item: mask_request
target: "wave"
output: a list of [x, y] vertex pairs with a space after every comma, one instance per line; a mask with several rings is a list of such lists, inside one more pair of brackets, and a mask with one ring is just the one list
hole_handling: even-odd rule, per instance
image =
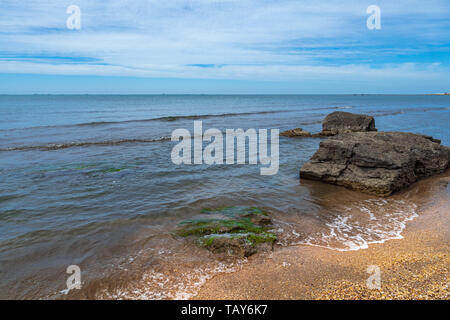
[[263, 111], [261, 112], [235, 113], [214, 114], [196, 115], [174, 116], [167, 116], [155, 118], [145, 119], [139, 119], [119, 121], [101, 122], [93, 122], [70, 125], [68, 126], [90, 126], [103, 125], [116, 124], [138, 122], [163, 121], [169, 122], [173, 122], [181, 120], [194, 120], [212, 118], [228, 117], [241, 116], [264, 114], [276, 113], [283, 112], [289, 112], [287, 111]]
[[192, 269], [175, 272], [170, 272], [151, 270], [145, 272], [140, 280], [136, 283], [130, 283], [127, 288], [120, 288], [119, 290], [105, 291], [101, 292], [96, 298], [100, 299], [129, 300], [165, 300], [169, 299], [174, 300], [189, 300], [197, 295], [202, 286], [210, 279], [219, 274], [233, 273], [241, 269], [244, 264], [248, 262], [246, 258], [232, 262], [224, 262], [218, 261], [210, 262]]
[[433, 107], [431, 108], [405, 108], [393, 110], [384, 110], [368, 111], [367, 114], [380, 117], [382, 116], [386, 116], [402, 114], [412, 112], [425, 112], [434, 111], [445, 110], [449, 110], [449, 108], [447, 107]]
[[24, 197], [24, 195], [18, 194], [7, 194], [3, 195], [0, 195], [0, 203], [5, 202], [11, 200], [19, 199], [20, 198]]
[[406, 112], [402, 110], [398, 110], [396, 111], [373, 111], [366, 113], [368, 114], [377, 117], [389, 116], [394, 115], [403, 114]]
[[302, 121], [297, 124], [301, 125], [309, 125], [320, 124], [324, 121], [320, 120], [313, 120], [309, 121]]
[[23, 146], [15, 147], [0, 149], [0, 152], [15, 151], [29, 151], [34, 150], [47, 151], [58, 150], [76, 147], [101, 146], [110, 146], [126, 144], [133, 143], [148, 143], [168, 141], [172, 139], [169, 137], [161, 137], [154, 139], [128, 139], [112, 140], [92, 142], [77, 142], [57, 144], [40, 145], [30, 146]]
[[298, 232], [294, 225], [283, 224], [278, 231], [280, 235], [278, 243], [283, 246], [298, 245], [308, 245], [326, 248], [338, 251], [354, 251], [368, 248], [369, 244], [381, 243], [390, 240], [403, 238], [402, 234], [405, 228], [407, 222], [412, 220], [418, 216], [416, 203], [400, 200], [370, 199], [361, 202], [352, 207], [346, 207], [330, 221], [324, 224], [324, 229], [318, 232], [305, 237], [302, 232]]
[[292, 112], [292, 110], [280, 110], [274, 111], [263, 111], [255, 112], [235, 113], [212, 114], [196, 115], [191, 115], [169, 116], [159, 117], [155, 118], [139, 119], [135, 119], [116, 121], [101, 121], [72, 124], [61, 125], [57, 125], [39, 126], [23, 128], [5, 129], [0, 129], [0, 131], [11, 131], [31, 129], [54, 128], [66, 128], [81, 127], [98, 126], [120, 124], [130, 123], [151, 122], [157, 121], [168, 122], [173, 122], [181, 120], [195, 120], [211, 118], [231, 117], [240, 116], [258, 115], [265, 114], [283, 113], [288, 112]]
[[332, 106], [320, 107], [316, 107], [312, 108], [304, 109], [304, 111], [308, 111], [325, 110], [335, 110], [352, 109], [356, 107], [350, 105], [346, 105], [344, 106]]

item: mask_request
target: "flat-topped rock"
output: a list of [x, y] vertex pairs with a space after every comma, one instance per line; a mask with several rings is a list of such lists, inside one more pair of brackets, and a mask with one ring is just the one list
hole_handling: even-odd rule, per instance
[[293, 137], [310, 137], [312, 136], [310, 132], [306, 131], [301, 128], [296, 128], [294, 129], [285, 131], [281, 133], [280, 132], [280, 136]]
[[301, 128], [297, 128], [280, 133], [280, 136], [291, 137], [310, 137], [319, 138], [333, 136], [340, 133], [351, 132], [360, 132], [377, 131], [374, 118], [371, 116], [360, 114], [355, 114], [347, 112], [336, 111], [326, 116], [322, 123], [322, 132], [311, 134], [310, 132], [306, 131]]
[[[370, 131], [366, 132], [348, 132], [339, 134], [321, 142], [319, 149], [307, 163], [300, 169], [300, 178], [320, 181], [342, 186], [367, 193], [385, 196], [408, 186], [421, 178], [444, 172], [449, 167], [450, 147], [440, 146], [440, 141], [428, 136], [410, 133], [396, 132], [379, 132]], [[368, 128], [372, 128], [370, 122], [366, 122]]]
[[359, 132], [378, 131], [375, 127], [375, 119], [371, 116], [360, 114], [355, 114], [347, 112], [336, 111], [330, 114], [323, 120], [322, 125], [322, 131], [319, 135], [326, 136], [330, 136], [335, 135], [339, 133], [350, 132]]

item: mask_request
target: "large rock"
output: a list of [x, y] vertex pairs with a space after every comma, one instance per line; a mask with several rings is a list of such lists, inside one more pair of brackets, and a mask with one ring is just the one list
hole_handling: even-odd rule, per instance
[[357, 132], [378, 131], [375, 127], [375, 121], [373, 117], [366, 115], [337, 111], [330, 114], [322, 121], [322, 132], [311, 134], [310, 132], [306, 131], [301, 128], [297, 128], [280, 133], [280, 136], [291, 137], [310, 137], [319, 138], [331, 136], [341, 133], [348, 132]]
[[330, 136], [335, 135], [339, 133], [350, 132], [357, 132], [378, 131], [375, 127], [375, 121], [373, 117], [367, 115], [348, 113], [350, 112], [342, 112], [338, 111], [330, 114], [323, 120], [322, 127], [322, 131], [320, 135], [325, 136]]
[[[409, 185], [421, 178], [444, 172], [449, 166], [450, 148], [440, 145], [440, 141], [427, 136], [409, 133], [395, 132], [347, 132], [329, 138], [320, 143], [320, 148], [306, 164], [300, 169], [300, 178], [317, 180], [350, 188], [372, 194], [386, 196]], [[371, 128], [369, 121], [367, 128]]]

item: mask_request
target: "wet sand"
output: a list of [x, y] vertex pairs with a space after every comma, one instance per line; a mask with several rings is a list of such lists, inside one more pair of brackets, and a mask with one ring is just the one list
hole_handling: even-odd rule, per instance
[[[448, 190], [450, 175], [448, 170], [443, 175], [418, 182], [410, 189], [416, 194], [419, 205], [419, 216], [409, 222], [403, 233], [403, 239], [391, 240], [378, 244], [372, 244], [366, 249], [342, 252], [319, 247], [307, 246], [279, 247], [269, 254], [250, 257], [248, 262], [237, 272], [218, 275], [206, 282], [194, 299], [446, 299], [450, 299], [449, 275], [450, 263], [450, 204]], [[369, 289], [365, 281], [372, 275], [367, 272], [367, 268], [372, 265], [379, 266], [381, 273], [381, 289]]]

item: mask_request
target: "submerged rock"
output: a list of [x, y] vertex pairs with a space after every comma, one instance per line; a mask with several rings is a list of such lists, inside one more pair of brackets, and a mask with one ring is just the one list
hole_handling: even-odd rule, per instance
[[269, 231], [272, 222], [266, 211], [253, 207], [222, 207], [214, 209], [205, 209], [201, 212], [206, 216], [198, 219], [187, 220], [180, 223], [176, 232], [178, 236], [195, 238], [195, 242], [200, 246], [206, 248], [215, 253], [225, 253], [232, 256], [247, 257], [255, 253], [264, 246], [272, 248], [273, 244], [276, 240], [276, 236]]
[[273, 244], [276, 240], [276, 236], [274, 234], [266, 232], [260, 233], [237, 233], [215, 234], [206, 235], [198, 239], [198, 244], [202, 247], [204, 247], [215, 253], [225, 253], [229, 255], [241, 257], [247, 257], [255, 253], [264, 245], [271, 249]]
[[319, 149], [307, 163], [300, 169], [300, 178], [321, 181], [342, 186], [367, 193], [385, 196], [406, 187], [421, 178], [444, 172], [449, 166], [450, 148], [440, 145], [440, 141], [428, 136], [410, 133], [396, 132], [367, 132], [350, 132], [339, 134], [321, 142]]
[[296, 128], [294, 129], [285, 131], [281, 133], [280, 132], [280, 136], [293, 137], [310, 137], [312, 136], [310, 132], [306, 131], [301, 128]]
[[330, 136], [346, 132], [359, 132], [378, 131], [375, 127], [375, 121], [373, 117], [366, 115], [349, 113], [349, 112], [336, 111], [330, 114], [323, 120], [322, 125], [322, 132], [318, 135], [325, 136]]

